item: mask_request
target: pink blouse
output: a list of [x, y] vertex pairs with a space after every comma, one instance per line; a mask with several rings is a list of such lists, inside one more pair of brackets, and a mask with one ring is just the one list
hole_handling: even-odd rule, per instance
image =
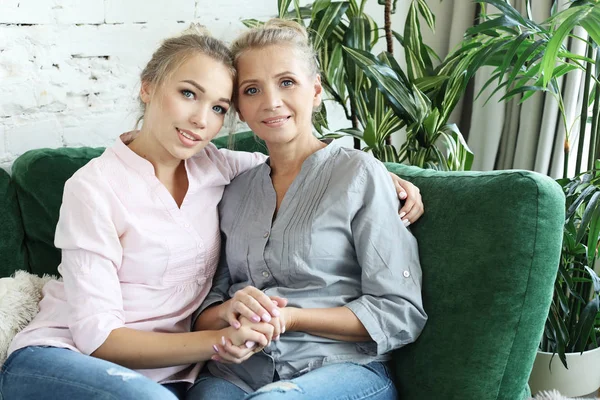
[[[58, 269], [64, 282], [51, 281], [44, 288], [39, 312], [30, 325], [16, 336], [9, 349], [9, 353], [26, 346], [39, 345], [66, 348], [89, 355], [102, 345], [112, 330], [123, 327], [145, 331], [180, 333], [190, 331], [192, 314], [200, 305], [209, 291], [218, 260], [220, 248], [219, 220], [217, 207], [225, 187], [234, 177], [264, 161], [265, 155], [219, 150], [211, 143], [198, 154], [184, 162], [190, 186], [180, 209], [168, 191], [156, 177], [151, 163], [135, 154], [119, 138], [115, 144], [75, 173], [66, 183], [55, 238], [55, 247], [62, 249], [62, 261]], [[202, 364], [195, 364], [137, 371], [153, 380], [162, 383], [182, 381], [193, 382]]]

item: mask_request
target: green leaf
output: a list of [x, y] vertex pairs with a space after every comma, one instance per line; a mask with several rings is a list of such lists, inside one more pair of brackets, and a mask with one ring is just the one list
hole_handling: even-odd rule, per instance
[[378, 144], [375, 132], [376, 132], [376, 128], [374, 119], [372, 117], [368, 117], [367, 122], [367, 124], [365, 128], [363, 136], [363, 140], [367, 146], [372, 147], [376, 147]]
[[600, 233], [600, 207], [597, 207], [592, 214], [591, 221], [588, 234], [587, 251], [587, 259], [590, 265], [591, 265], [596, 257], [596, 252], [598, 244], [598, 240]]
[[256, 20], [257, 19], [245, 19], [241, 21], [246, 27], [251, 28], [259, 27], [265, 24], [264, 23], [264, 22]]
[[500, 36], [496, 31], [497, 28], [502, 27], [507, 28], [517, 26], [519, 26], [520, 23], [506, 15], [503, 15], [496, 18], [492, 19], [480, 24], [474, 26], [470, 28], [466, 31], [465, 35], [473, 36], [479, 34], [485, 34], [491, 36]]
[[435, 32], [435, 16], [432, 12], [430, 8], [424, 0], [418, 0], [418, 4], [420, 13], [422, 15], [430, 29], [434, 32]]
[[311, 22], [311, 29], [313, 33], [313, 45], [315, 48], [319, 48], [322, 42], [327, 40], [346, 12], [349, 5], [347, 2], [332, 2], [326, 9], [319, 12], [315, 18]]
[[587, 186], [578, 197], [569, 207], [566, 212], [566, 216], [565, 218], [566, 220], [570, 220], [573, 215], [582, 202], [586, 200], [590, 195], [596, 191], [596, 188], [592, 186]]
[[284, 18], [290, 6], [291, 2], [291, 0], [278, 0], [278, 14], [279, 18]]
[[587, 7], [581, 7], [564, 21], [554, 33], [545, 50], [542, 61], [543, 81], [543, 87], [547, 86], [551, 76], [557, 57], [558, 52], [562, 45], [564, 40], [573, 29], [590, 11]]
[[425, 93], [435, 88], [439, 88], [442, 84], [448, 81], [449, 77], [444, 75], [439, 76], [428, 76], [417, 79], [415, 82], [416, 87]]
[[446, 124], [441, 128], [441, 132], [452, 138], [455, 144], [456, 152], [449, 154], [448, 159], [455, 168], [450, 168], [453, 170], [462, 170], [467, 171], [471, 169], [474, 158], [474, 154], [466, 142], [462, 134], [456, 125], [457, 124]]
[[576, 238], [576, 242], [580, 242], [589, 227], [589, 224], [593, 214], [598, 207], [599, 203], [600, 195], [600, 191], [596, 191], [586, 206], [585, 210], [583, 214], [583, 217], [578, 229]]
[[524, 18], [521, 13], [511, 6], [510, 3], [504, 0], [484, 0], [481, 2], [487, 3], [492, 5], [498, 9], [505, 15], [511, 19], [528, 28], [535, 31], [542, 31], [543, 29], [538, 25], [532, 21]]
[[583, 352], [586, 348], [587, 343], [591, 332], [594, 328], [594, 321], [600, 310], [600, 299], [597, 297], [588, 302], [579, 316], [579, 320], [575, 328], [575, 334], [573, 340], [574, 344], [573, 348], [574, 352]]
[[[389, 145], [385, 145], [381, 147], [381, 148], [377, 153], [376, 157], [381, 161], [383, 162], [398, 163], [398, 155], [395, 148], [393, 146]], [[374, 154], [375, 156], [375, 151]]]
[[316, 20], [318, 18], [318, 14], [322, 11], [327, 9], [327, 8], [331, 2], [331, 0], [317, 0], [312, 4], [311, 25], [310, 23], [311, 27], [313, 25], [312, 21]]

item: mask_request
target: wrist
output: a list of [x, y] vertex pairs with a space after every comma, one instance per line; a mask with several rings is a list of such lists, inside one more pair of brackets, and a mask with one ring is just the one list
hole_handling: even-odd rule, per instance
[[285, 327], [286, 331], [296, 331], [300, 330], [302, 309], [294, 307], [286, 307], [286, 322]]
[[220, 304], [216, 306], [217, 310], [217, 318], [227, 323], [228, 327], [229, 325], [229, 321], [227, 317], [229, 307], [231, 300], [232, 299], [229, 299]]

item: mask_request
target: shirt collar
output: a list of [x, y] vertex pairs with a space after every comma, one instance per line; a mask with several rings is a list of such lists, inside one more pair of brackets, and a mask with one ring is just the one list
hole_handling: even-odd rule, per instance
[[131, 168], [144, 174], [151, 174], [153, 177], [155, 173], [153, 165], [147, 160], [141, 157], [129, 148], [127, 144], [131, 142], [132, 138], [130, 133], [124, 133], [118, 138], [116, 140], [114, 144], [111, 148], [122, 161]]
[[[327, 160], [332, 153], [336, 150], [342, 147], [341, 140], [337, 139], [337, 140], [326, 139], [321, 141], [328, 145], [320, 149], [313, 153], [303, 162], [302, 166], [302, 170], [318, 165]], [[270, 166], [270, 156], [260, 167], [270, 174], [271, 169]]]

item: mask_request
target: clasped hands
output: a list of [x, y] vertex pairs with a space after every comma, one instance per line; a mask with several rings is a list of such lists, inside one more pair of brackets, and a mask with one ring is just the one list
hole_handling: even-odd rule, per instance
[[248, 286], [236, 292], [232, 298], [220, 306], [219, 317], [230, 325], [222, 330], [221, 342], [212, 346], [216, 353], [210, 358], [215, 361], [238, 364], [246, 360], [270, 344], [271, 340], [277, 340], [293, 322], [292, 319], [293, 309], [287, 306], [287, 299], [275, 296], [268, 296], [260, 290], [252, 286]]

